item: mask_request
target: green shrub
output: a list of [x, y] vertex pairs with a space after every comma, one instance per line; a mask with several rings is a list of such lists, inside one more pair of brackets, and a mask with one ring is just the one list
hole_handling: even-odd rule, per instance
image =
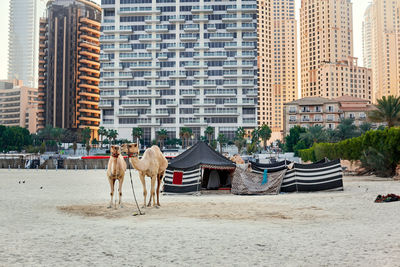
[[339, 158], [352, 161], [361, 160], [364, 168], [373, 172], [381, 176], [389, 176], [394, 174], [397, 166], [400, 161], [400, 128], [390, 128], [381, 130], [369, 131], [359, 137], [345, 140], [338, 143], [322, 143], [316, 144], [310, 149], [301, 150], [299, 154], [303, 161], [307, 161], [312, 160], [313, 162], [318, 161], [326, 157], [331, 160]]

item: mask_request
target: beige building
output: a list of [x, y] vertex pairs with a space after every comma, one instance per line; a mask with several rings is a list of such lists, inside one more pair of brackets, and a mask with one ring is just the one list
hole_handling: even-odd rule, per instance
[[372, 76], [373, 84], [373, 103], [382, 96], [395, 95], [400, 95], [400, 0], [373, 0], [372, 4], [366, 11], [364, 17], [364, 55], [366, 62], [370, 61], [373, 72]]
[[292, 101], [298, 98], [297, 59], [297, 22], [295, 18], [295, 0], [289, 0], [285, 1], [277, 0], [270, 1], [260, 1], [259, 10], [259, 32], [258, 39], [260, 72], [259, 83], [259, 102], [258, 121], [259, 125], [265, 124], [270, 126], [272, 130], [272, 140], [280, 139], [283, 128], [283, 107], [284, 103]]
[[366, 10], [364, 14], [363, 27], [363, 66], [367, 68], [372, 68], [372, 17], [373, 19], [372, 12], [372, 5], [369, 5]]
[[324, 127], [327, 129], [335, 129], [340, 122], [342, 118], [350, 118], [354, 119], [354, 124], [358, 126], [367, 121], [367, 112], [373, 109], [373, 107], [368, 100], [353, 97], [348, 95], [346, 95], [333, 99], [318, 97], [309, 97], [290, 102], [285, 104], [284, 113], [284, 119], [285, 123], [284, 132], [285, 136], [289, 134], [290, 129], [296, 125], [307, 128], [311, 126], [319, 125]]
[[38, 89], [23, 86], [21, 81], [14, 80], [13, 82], [7, 81], [0, 81], [0, 124], [7, 126], [19, 126], [27, 128], [31, 133], [35, 133], [37, 129], [37, 101]]
[[371, 99], [370, 86], [367, 86], [371, 83], [370, 70], [357, 66], [357, 59], [353, 57], [353, 35], [352, 4], [350, 0], [326, 0], [322, 1], [310, 0], [303, 0], [300, 13], [301, 69], [301, 75], [302, 97], [318, 97], [335, 98], [344, 95], [368, 99]]

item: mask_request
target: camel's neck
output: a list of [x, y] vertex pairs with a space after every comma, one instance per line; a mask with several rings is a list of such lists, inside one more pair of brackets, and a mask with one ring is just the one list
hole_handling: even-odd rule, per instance
[[130, 159], [133, 166], [133, 167], [139, 171], [146, 171], [148, 166], [147, 167], [147, 163], [145, 161], [141, 160], [140, 161], [138, 157], [131, 157]]
[[117, 170], [118, 158], [112, 156], [112, 164], [113, 162], [112, 167], [112, 174], [115, 176], [117, 174]]

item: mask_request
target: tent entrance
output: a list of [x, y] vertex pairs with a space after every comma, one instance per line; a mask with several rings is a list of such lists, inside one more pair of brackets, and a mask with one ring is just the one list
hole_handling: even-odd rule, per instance
[[201, 186], [202, 190], [218, 190], [224, 188], [231, 188], [231, 186], [232, 170], [224, 170], [204, 168], [202, 170], [202, 179]]

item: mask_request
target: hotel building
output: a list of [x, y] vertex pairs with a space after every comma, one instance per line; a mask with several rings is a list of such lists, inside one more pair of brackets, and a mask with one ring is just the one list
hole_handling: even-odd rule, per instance
[[372, 68], [373, 92], [373, 101], [375, 102], [383, 96], [393, 95], [400, 96], [400, 0], [374, 0], [365, 12], [364, 19], [364, 57], [366, 62], [370, 62]]
[[32, 133], [36, 133], [37, 128], [37, 105], [38, 89], [24, 86], [22, 81], [15, 80], [13, 81], [0, 81], [0, 125], [11, 126], [18, 126], [26, 128]]
[[371, 100], [372, 81], [370, 69], [359, 67], [357, 63], [357, 58], [353, 58], [353, 35], [352, 4], [350, 0], [326, 0], [322, 1], [312, 0], [302, 0], [300, 15], [301, 21], [300, 25], [301, 43], [301, 75], [302, 97], [319, 97], [334, 98], [347, 95], [368, 100]]
[[298, 88], [297, 47], [297, 22], [295, 18], [295, 0], [281, 1], [282, 0], [264, 1], [259, 1], [258, 31], [259, 35], [258, 51], [259, 55], [259, 104], [258, 119], [259, 125], [265, 124], [270, 126], [272, 131], [272, 135], [271, 139], [281, 139], [281, 134], [283, 130], [283, 108], [285, 103], [298, 99]]
[[[257, 61], [257, 4], [256, 0], [246, 1], [236, 1], [152, 0], [133, 1], [129, 0], [102, 0], [103, 14], [101, 44], [102, 48], [101, 61], [100, 103], [102, 123], [106, 128], [117, 129], [121, 138], [131, 139], [132, 127], [141, 127], [144, 132], [143, 140], [148, 144], [156, 137], [156, 130], [166, 129], [170, 138], [179, 138], [181, 127], [188, 127], [192, 129], [194, 139], [199, 139], [207, 126], [215, 127], [215, 137], [220, 133], [224, 134], [229, 140], [233, 140], [237, 128], [254, 129], [257, 125], [258, 78]], [[268, 27], [265, 34], [270, 34]]]
[[47, 11], [47, 18], [41, 20], [40, 29], [39, 78], [39, 129], [48, 124], [57, 127], [75, 130], [90, 127], [92, 134], [92, 138], [97, 138], [97, 132], [100, 122], [100, 111], [98, 106], [100, 99], [99, 87], [100, 77], [100, 31], [101, 11], [100, 6], [90, 1], [82, 0], [57, 0], [48, 2]]

